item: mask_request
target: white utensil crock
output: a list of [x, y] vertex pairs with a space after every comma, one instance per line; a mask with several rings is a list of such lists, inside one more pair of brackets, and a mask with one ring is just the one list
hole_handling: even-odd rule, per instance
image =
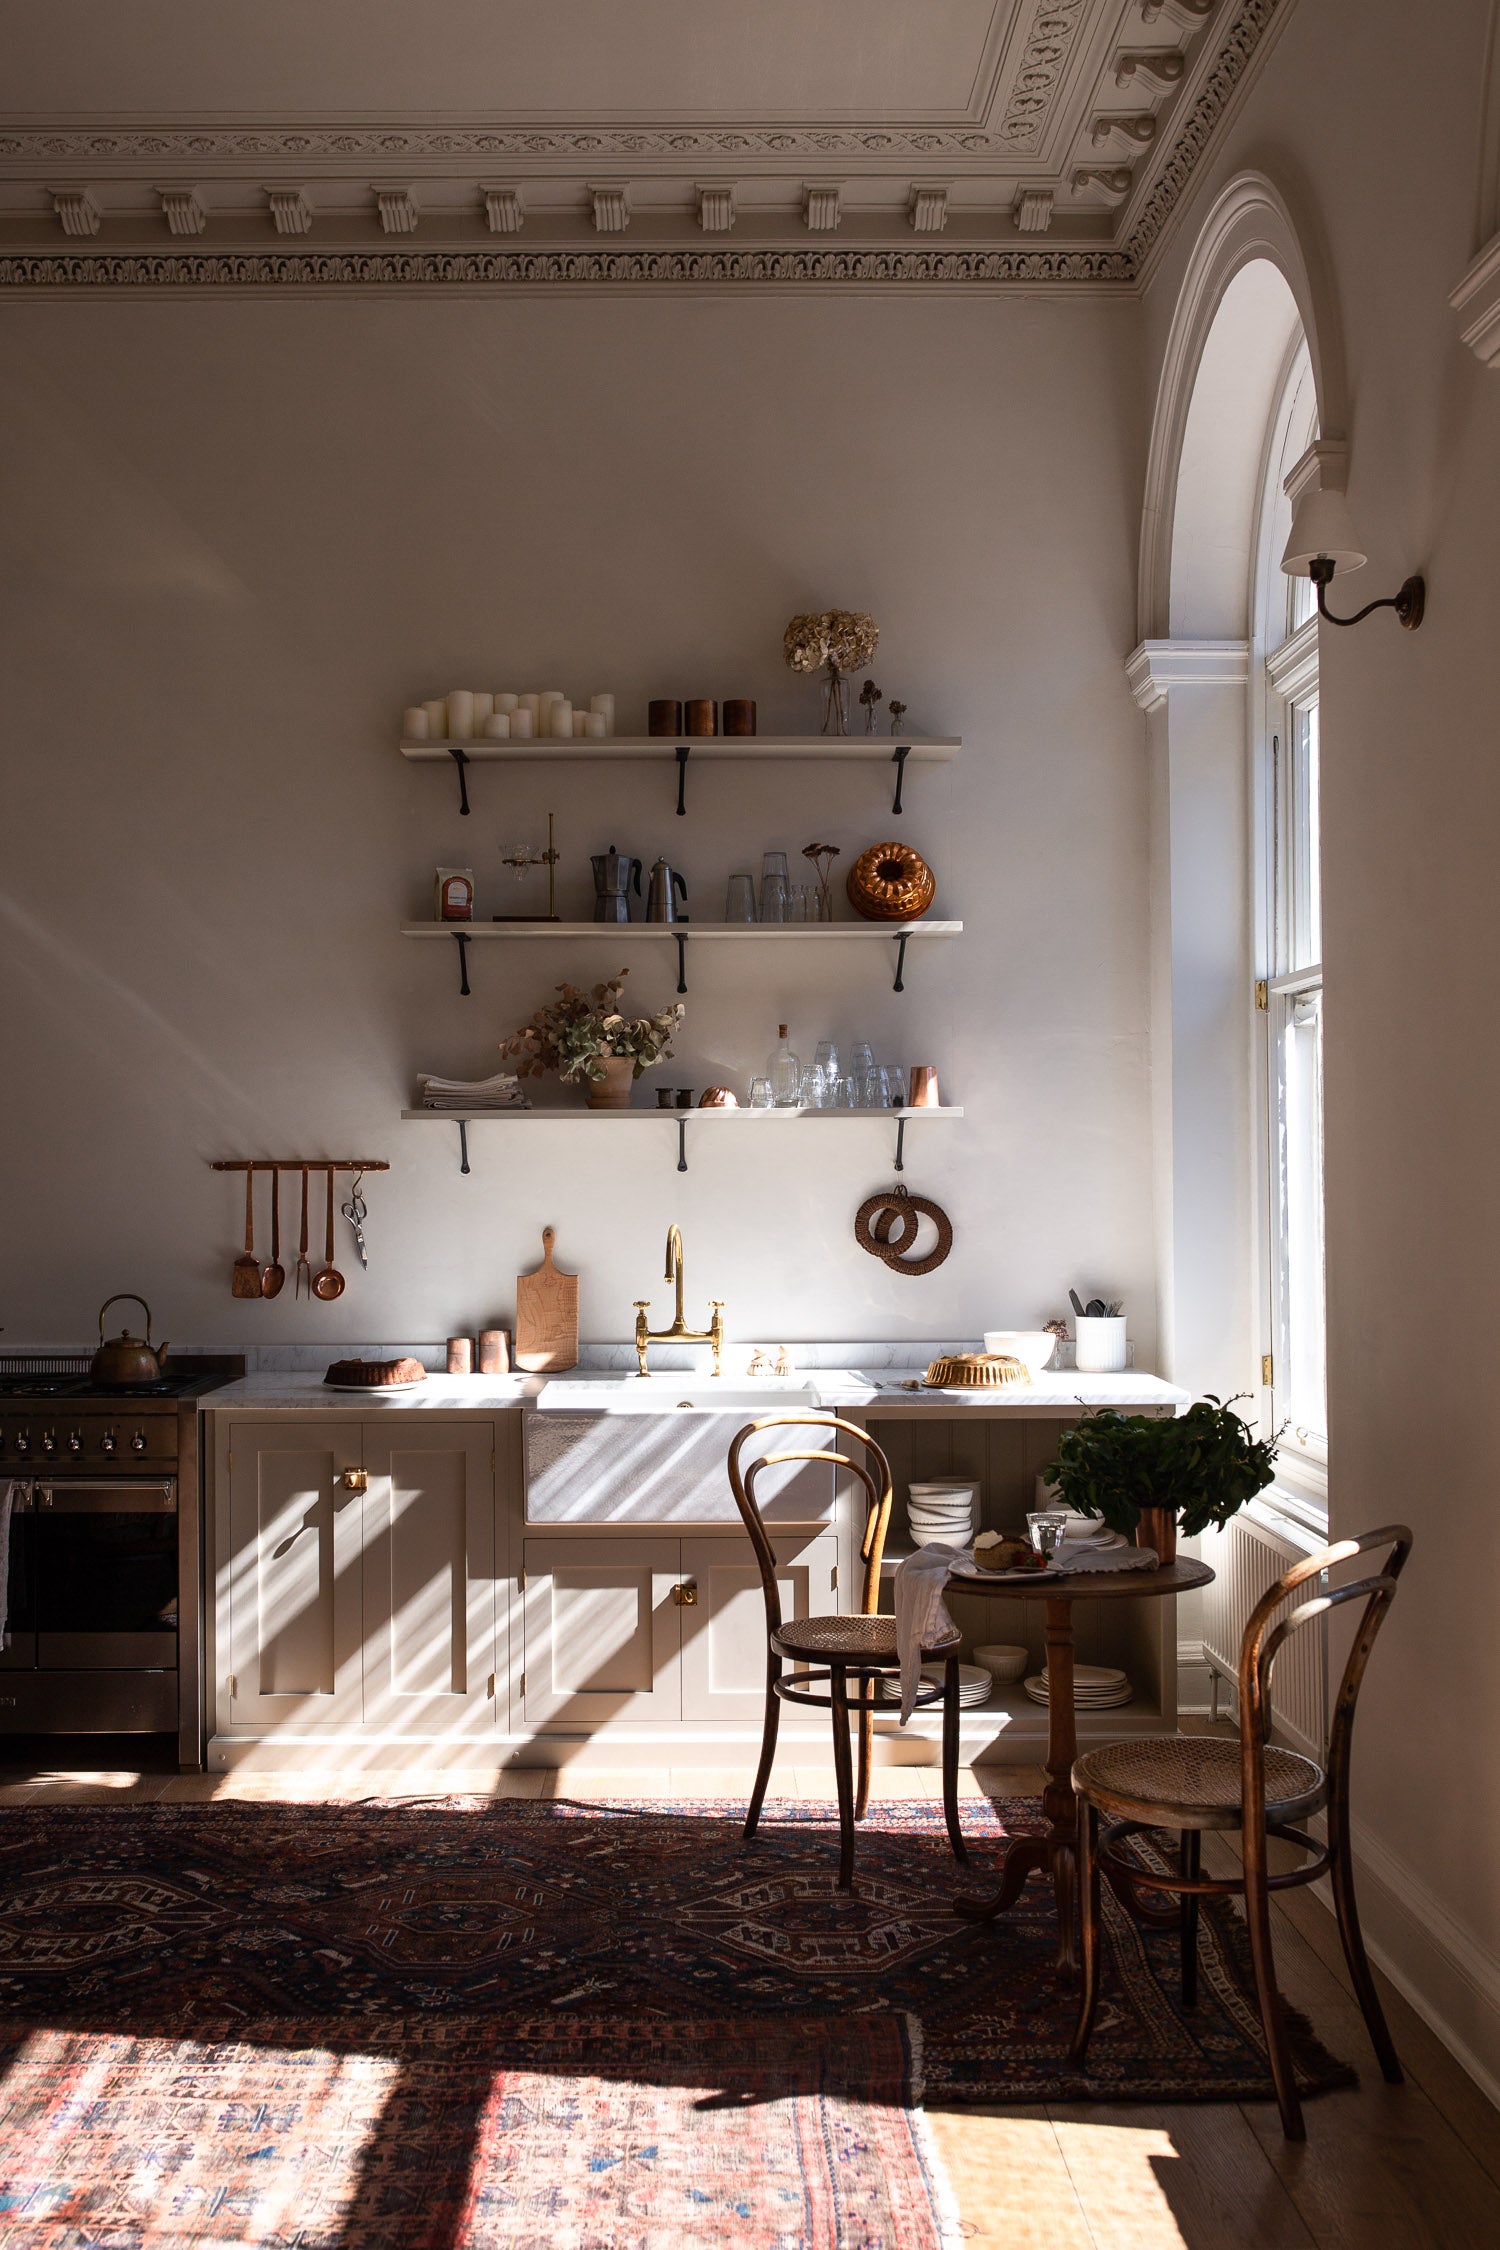
[[1085, 1316], [1076, 1319], [1075, 1367], [1079, 1372], [1110, 1373], [1124, 1371], [1127, 1365], [1127, 1324], [1125, 1316], [1092, 1318]]

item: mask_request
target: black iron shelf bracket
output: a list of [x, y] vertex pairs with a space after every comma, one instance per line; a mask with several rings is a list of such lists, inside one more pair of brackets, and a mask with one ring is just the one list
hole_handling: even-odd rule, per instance
[[678, 1156], [676, 1170], [680, 1173], [686, 1173], [688, 1169], [686, 1153], [686, 1140], [687, 1120], [684, 1116], [676, 1119], [678, 1134]]
[[455, 931], [454, 935], [459, 949], [460, 971], [460, 996], [472, 996], [467, 967], [467, 946], [470, 941], [469, 934], [462, 931]]
[[895, 975], [892, 988], [894, 992], [900, 993], [904, 991], [904, 968], [906, 956], [906, 950], [910, 933], [904, 930], [895, 937], [898, 948]]
[[686, 995], [688, 988], [685, 975], [685, 951], [688, 940], [685, 933], [673, 931], [678, 952], [678, 979], [676, 989], [679, 995]]
[[467, 1139], [467, 1120], [461, 1117], [457, 1120], [460, 1145], [460, 1174], [467, 1176], [471, 1171]]
[[895, 788], [891, 810], [893, 815], [900, 816], [903, 811], [902, 795], [905, 775], [905, 763], [910, 753], [910, 744], [897, 746], [893, 752], [892, 761], [897, 768]]
[[466, 771], [469, 760], [463, 748], [458, 743], [449, 743], [447, 747], [458, 771], [460, 798], [459, 810], [461, 816], [469, 816], [471, 810], [468, 798]]
[[676, 812], [678, 816], [686, 816], [685, 792], [685, 782], [690, 745], [678, 744], [675, 753], [678, 771]]
[[894, 1168], [898, 1174], [904, 1172], [904, 1138], [906, 1119], [902, 1117], [897, 1119], [897, 1131], [895, 1161]]

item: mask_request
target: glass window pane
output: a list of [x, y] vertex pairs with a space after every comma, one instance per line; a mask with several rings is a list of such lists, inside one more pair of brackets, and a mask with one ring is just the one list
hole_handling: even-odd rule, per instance
[[1283, 1241], [1283, 1348], [1286, 1377], [1277, 1383], [1278, 1405], [1290, 1418], [1289, 1441], [1326, 1445], [1326, 1410], [1322, 1086], [1322, 993], [1316, 989], [1286, 999], [1282, 1032], [1280, 1128]]

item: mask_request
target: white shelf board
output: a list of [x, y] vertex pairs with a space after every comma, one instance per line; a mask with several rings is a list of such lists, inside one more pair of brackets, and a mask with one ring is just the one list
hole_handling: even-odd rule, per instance
[[714, 1107], [682, 1110], [635, 1107], [628, 1109], [600, 1109], [552, 1107], [521, 1109], [402, 1108], [400, 1115], [405, 1120], [476, 1123], [485, 1121], [618, 1123], [624, 1121], [684, 1122], [726, 1124], [738, 1122], [784, 1125], [799, 1121], [826, 1123], [890, 1122], [899, 1120], [962, 1119], [966, 1113], [962, 1105], [934, 1107], [816, 1111], [789, 1107], [766, 1109]]
[[471, 763], [500, 762], [675, 760], [678, 747], [687, 747], [695, 760], [736, 760], [754, 763], [784, 760], [872, 761], [890, 763], [898, 746], [908, 747], [908, 763], [949, 762], [962, 747], [961, 738], [922, 738], [914, 736], [866, 735], [838, 737], [818, 734], [805, 736], [697, 737], [683, 735], [590, 739], [538, 737], [515, 741], [476, 738], [452, 744], [445, 741], [402, 741], [401, 756], [411, 762], [447, 763], [456, 747]]
[[862, 921], [792, 924], [674, 922], [670, 924], [639, 922], [625, 924], [575, 921], [498, 922], [478, 919], [472, 922], [421, 921], [401, 925], [401, 935], [411, 938], [451, 937], [461, 935], [476, 939], [569, 939], [592, 938], [626, 941], [672, 939], [676, 938], [762, 942], [780, 940], [878, 940], [936, 938], [961, 934], [964, 926], [958, 919], [879, 923]]

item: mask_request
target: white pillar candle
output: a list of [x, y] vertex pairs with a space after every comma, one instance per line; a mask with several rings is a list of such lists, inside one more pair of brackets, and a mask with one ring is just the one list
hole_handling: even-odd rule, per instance
[[602, 740], [607, 738], [609, 731], [604, 714], [592, 711], [587, 714], [580, 714], [584, 721], [584, 731], [589, 739]]
[[615, 726], [615, 698], [613, 693], [601, 693], [590, 696], [590, 709], [592, 713], [603, 717], [604, 721], [603, 734], [607, 736], [613, 734]]
[[554, 734], [553, 715], [558, 707], [569, 701], [562, 691], [550, 690], [541, 692], [538, 701], [538, 732], [543, 735]]
[[425, 706], [407, 707], [404, 711], [402, 725], [403, 741], [421, 741], [429, 738], [428, 712]]
[[500, 713], [491, 713], [484, 722], [483, 733], [487, 739], [504, 740], [509, 739], [512, 731], [511, 715]]
[[551, 723], [547, 730], [553, 737], [571, 739], [573, 732], [572, 720], [573, 716], [572, 705], [566, 698], [559, 698], [551, 702], [549, 709]]
[[505, 692], [494, 695], [493, 708], [496, 713], [507, 715], [513, 714], [518, 707], [520, 699], [516, 693]]
[[521, 707], [509, 715], [509, 734], [511, 740], [528, 740], [533, 738], [535, 731], [534, 714], [524, 707], [527, 700], [524, 696], [521, 700]]
[[571, 733], [574, 739], [586, 739], [588, 734], [588, 723], [590, 714], [576, 708], [572, 713]]
[[470, 691], [450, 691], [446, 699], [448, 717], [449, 739], [460, 740], [472, 738], [474, 731], [474, 694]]
[[485, 724], [494, 711], [494, 698], [492, 693], [476, 691], [474, 695], [474, 729], [477, 734], [484, 734]]
[[539, 722], [540, 696], [532, 691], [518, 695], [518, 708], [529, 715], [532, 732], [538, 731]]
[[447, 739], [447, 706], [445, 697], [428, 701], [423, 705], [427, 717], [429, 738], [440, 741]]

